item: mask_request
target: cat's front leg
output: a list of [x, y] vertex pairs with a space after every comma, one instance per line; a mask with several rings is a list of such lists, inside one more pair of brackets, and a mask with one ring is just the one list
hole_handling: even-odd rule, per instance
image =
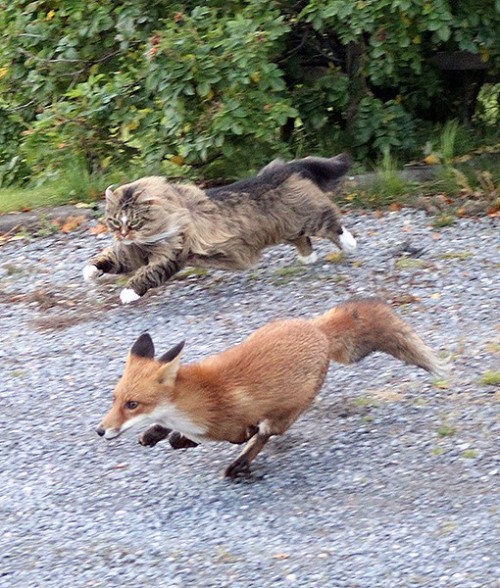
[[140, 248], [132, 244], [126, 245], [119, 243], [115, 243], [114, 245], [105, 249], [97, 256], [88, 261], [84, 267], [82, 272], [85, 281], [93, 281], [105, 273], [117, 274], [128, 273], [137, 269], [147, 263], [147, 258]]
[[141, 297], [151, 288], [159, 287], [170, 279], [174, 275], [184, 267], [186, 263], [185, 255], [180, 253], [173, 257], [151, 261], [145, 266], [141, 267], [129, 281], [126, 288], [124, 288], [120, 294], [121, 303], [126, 304], [137, 300]]

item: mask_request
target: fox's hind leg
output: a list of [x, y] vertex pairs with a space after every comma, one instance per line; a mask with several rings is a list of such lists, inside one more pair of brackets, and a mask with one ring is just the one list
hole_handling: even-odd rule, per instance
[[298, 252], [298, 258], [301, 263], [307, 264], [311, 264], [317, 262], [317, 253], [313, 251], [312, 243], [310, 237], [306, 235], [302, 235], [294, 239], [288, 241], [297, 248]]
[[240, 475], [248, 475], [250, 471], [250, 465], [266, 444], [271, 436], [283, 434], [299, 416], [302, 412], [302, 408], [288, 412], [285, 416], [272, 419], [263, 419], [256, 428], [256, 432], [249, 440], [243, 450], [238, 456], [226, 469], [223, 477], [234, 478]]
[[247, 475], [250, 471], [250, 464], [260, 452], [270, 438], [271, 434], [263, 433], [259, 431], [248, 441], [243, 450], [233, 462], [228, 466], [224, 472], [224, 477], [234, 478], [240, 475]]

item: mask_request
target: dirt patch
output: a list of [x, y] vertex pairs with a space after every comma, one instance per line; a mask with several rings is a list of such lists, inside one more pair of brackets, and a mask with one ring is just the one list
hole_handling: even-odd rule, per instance
[[98, 315], [95, 313], [91, 315], [79, 312], [72, 312], [74, 313], [69, 313], [41, 316], [36, 318], [31, 321], [31, 325], [38, 330], [43, 331], [60, 331], [71, 327], [75, 325], [96, 319]]

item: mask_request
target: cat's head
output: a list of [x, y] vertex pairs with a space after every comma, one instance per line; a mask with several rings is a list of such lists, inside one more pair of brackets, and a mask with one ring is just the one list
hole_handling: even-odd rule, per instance
[[125, 185], [115, 188], [111, 186], [106, 189], [106, 210], [105, 214], [106, 224], [116, 239], [126, 244], [134, 243], [146, 245], [170, 239], [178, 235], [182, 228], [183, 224], [184, 211], [179, 208], [176, 196], [170, 184], [163, 177], [147, 177]]

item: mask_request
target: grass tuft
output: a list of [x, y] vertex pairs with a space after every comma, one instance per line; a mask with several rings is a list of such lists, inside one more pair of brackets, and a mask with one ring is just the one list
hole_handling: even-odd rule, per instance
[[480, 379], [480, 384], [484, 386], [500, 386], [500, 371], [489, 370], [484, 373]]
[[448, 425], [441, 425], [438, 430], [437, 433], [439, 437], [448, 437], [453, 436], [455, 435], [457, 431], [456, 427]]

